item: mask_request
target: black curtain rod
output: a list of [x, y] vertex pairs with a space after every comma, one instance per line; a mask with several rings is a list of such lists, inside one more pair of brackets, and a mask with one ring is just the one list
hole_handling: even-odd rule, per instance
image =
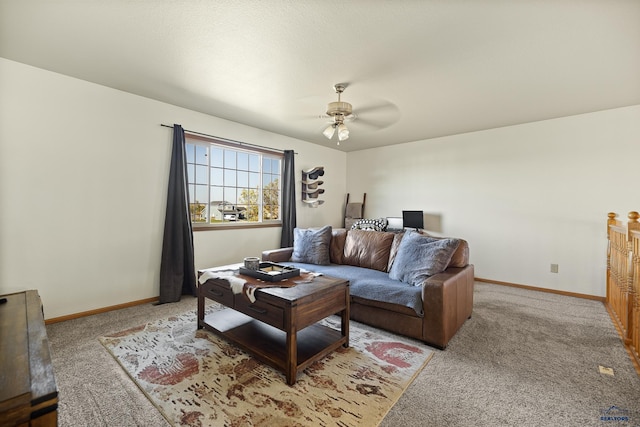
[[[271, 151], [280, 153], [284, 153], [284, 150], [281, 150], [249, 143], [223, 138], [208, 134], [190, 130], [186, 129], [182, 129], [186, 132], [216, 139], [224, 142], [228, 142], [240, 145], [244, 145], [258, 148]], [[161, 124], [161, 126], [174, 129], [174, 126], [172, 125]], [[294, 154], [298, 154], [296, 151]]]

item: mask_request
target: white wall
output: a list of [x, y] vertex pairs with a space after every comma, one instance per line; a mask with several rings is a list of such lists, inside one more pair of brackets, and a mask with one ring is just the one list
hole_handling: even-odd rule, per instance
[[[0, 58], [0, 294], [37, 288], [44, 302], [46, 319], [157, 296], [172, 130], [159, 125], [178, 123], [187, 129], [280, 149], [294, 149], [298, 154], [295, 160], [298, 177], [301, 169], [319, 165], [325, 166], [323, 205], [314, 210], [298, 203], [298, 226], [341, 225], [344, 195], [346, 191], [346, 154], [138, 96]], [[202, 231], [194, 233], [197, 268], [239, 261], [245, 256], [280, 246], [280, 227], [255, 230]]]
[[[640, 194], [638, 187], [640, 148], [640, 105], [605, 111], [349, 153], [347, 160], [347, 192], [356, 193], [367, 192], [366, 217], [400, 216], [402, 210], [420, 210], [440, 216], [442, 227], [440, 234], [465, 238], [469, 241], [471, 258], [476, 268], [476, 277], [597, 296], [605, 296], [606, 250], [606, 223], [608, 211], [618, 212], [624, 221], [629, 211], [640, 210]], [[550, 273], [551, 263], [559, 264], [559, 274]]]
[[[367, 192], [366, 217], [397, 216], [404, 209], [419, 209], [441, 216], [443, 234], [469, 239], [477, 277], [601, 296], [605, 291], [606, 213], [613, 210], [621, 214], [640, 209], [637, 172], [640, 147], [640, 105], [626, 108], [344, 154], [344, 153], [32, 67], [0, 58], [0, 294], [38, 288], [44, 302], [46, 319], [157, 296], [159, 264], [172, 130], [158, 125], [179, 123], [188, 129], [277, 148], [296, 150], [296, 170], [319, 165], [326, 166], [324, 204], [315, 210], [298, 203], [298, 226], [341, 225], [345, 192], [356, 202]], [[196, 268], [232, 262], [279, 245], [280, 228], [195, 232]], [[549, 273], [550, 263], [559, 264], [559, 274]]]

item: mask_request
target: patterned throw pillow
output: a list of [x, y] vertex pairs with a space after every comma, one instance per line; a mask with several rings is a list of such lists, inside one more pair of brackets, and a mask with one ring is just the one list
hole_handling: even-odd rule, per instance
[[387, 218], [380, 218], [378, 219], [361, 219], [356, 221], [351, 227], [351, 229], [371, 230], [378, 231], [385, 231], [388, 224]]
[[389, 277], [395, 280], [399, 280], [419, 287], [428, 277], [440, 273], [446, 269], [455, 251], [460, 243], [460, 239], [438, 239], [422, 235], [414, 231], [410, 231], [405, 234], [401, 241], [394, 261], [389, 272]]
[[320, 265], [326, 265], [330, 264], [330, 244], [332, 233], [332, 227], [328, 225], [321, 228], [316, 228], [304, 229], [294, 228], [294, 236], [293, 253], [290, 261], [296, 262]]

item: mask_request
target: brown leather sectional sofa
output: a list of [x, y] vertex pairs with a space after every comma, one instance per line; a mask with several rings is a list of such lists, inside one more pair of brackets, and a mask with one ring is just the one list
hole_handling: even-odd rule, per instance
[[469, 245], [462, 238], [445, 271], [428, 277], [419, 287], [389, 279], [388, 275], [402, 238], [402, 233], [338, 229], [333, 229], [330, 244], [330, 265], [321, 265], [290, 263], [293, 248], [284, 248], [262, 252], [263, 261], [293, 264], [305, 269], [350, 280], [351, 286], [351, 319], [396, 333], [421, 340], [434, 347], [444, 349], [466, 320], [471, 317], [473, 305], [474, 267], [469, 262]]

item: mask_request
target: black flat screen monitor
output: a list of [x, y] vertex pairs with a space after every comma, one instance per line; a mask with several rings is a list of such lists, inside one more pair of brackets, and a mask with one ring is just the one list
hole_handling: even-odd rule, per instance
[[403, 227], [407, 228], [424, 229], [424, 218], [423, 211], [403, 211]]

